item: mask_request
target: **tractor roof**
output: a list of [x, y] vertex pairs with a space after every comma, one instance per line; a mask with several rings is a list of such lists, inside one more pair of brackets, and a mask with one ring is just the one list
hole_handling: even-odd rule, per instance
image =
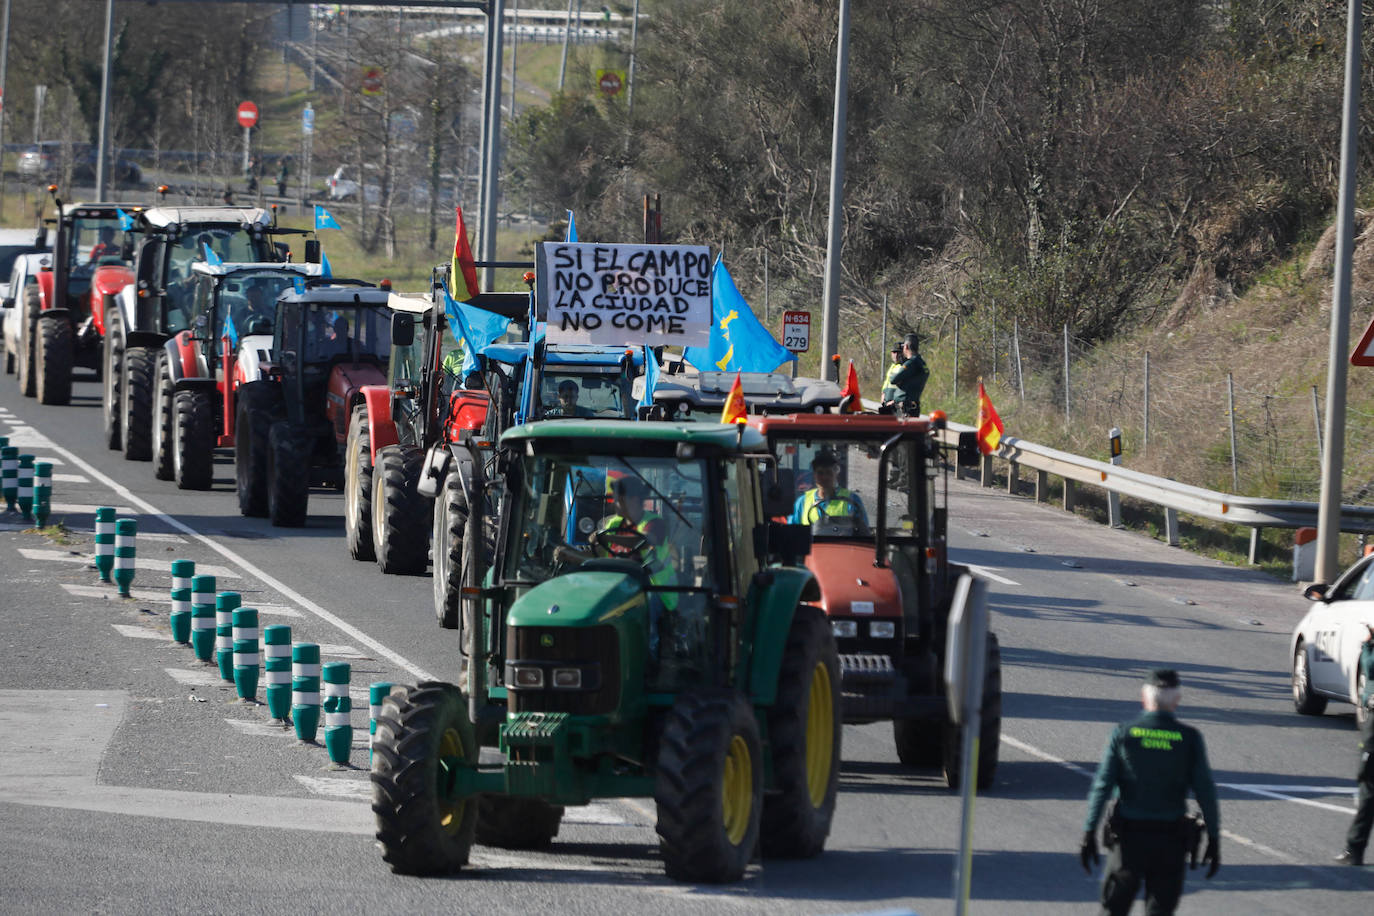
[[[793, 378], [784, 372], [738, 372], [748, 408], [751, 412], [779, 414], [835, 410], [842, 397], [842, 390], [838, 384], [826, 379], [803, 377]], [[722, 409], [738, 373], [713, 371], [699, 372], [689, 368], [684, 372], [665, 372], [659, 376], [654, 391], [654, 401], [666, 408], [689, 407], [696, 413]]]
[[191, 269], [193, 273], [217, 277], [243, 272], [252, 272], [256, 273], [271, 272], [289, 273], [312, 277], [321, 276], [321, 265], [308, 263], [270, 262], [233, 262], [213, 264], [202, 261], [192, 263]]
[[141, 205], [125, 203], [105, 202], [79, 202], [64, 204], [61, 211], [63, 217], [80, 216], [99, 218], [115, 218], [119, 210], [130, 216], [135, 216], [143, 212], [145, 208]]
[[554, 451], [585, 451], [598, 454], [643, 455], [642, 446], [687, 444], [719, 454], [768, 454], [765, 440], [756, 430], [736, 424], [679, 423], [663, 422], [628, 423], [617, 420], [584, 420], [561, 419], [526, 424], [508, 429], [500, 439], [504, 446], [525, 440], [534, 449]]
[[340, 305], [352, 305], [356, 304], [386, 306], [392, 294], [390, 290], [372, 286], [338, 285], [307, 286], [304, 291], [290, 290], [283, 293], [278, 301], [284, 304], [308, 305], [313, 304]]
[[[578, 367], [619, 367], [626, 351], [630, 350], [634, 365], [640, 367], [643, 363], [643, 348], [573, 344], [546, 345], [543, 350], [543, 366], [556, 366], [566, 371], [574, 370]], [[519, 364], [529, 356], [529, 344], [525, 342], [493, 344], [481, 349], [481, 353], [489, 360], [509, 365]]]
[[432, 308], [433, 304], [429, 299], [419, 295], [408, 295], [392, 292], [387, 301], [388, 307], [395, 311], [400, 311], [415, 314], [424, 314]]
[[765, 435], [793, 438], [806, 438], [883, 439], [902, 432], [926, 433], [934, 428], [930, 417], [899, 417], [894, 415], [866, 414], [802, 414], [759, 416], [751, 416], [748, 423]]
[[228, 206], [204, 206], [200, 207], [155, 207], [142, 211], [142, 218], [149, 225], [156, 228], [164, 228], [175, 224], [186, 225], [227, 224], [237, 226], [245, 225], [266, 228], [270, 226], [272, 221], [271, 213], [266, 209]]

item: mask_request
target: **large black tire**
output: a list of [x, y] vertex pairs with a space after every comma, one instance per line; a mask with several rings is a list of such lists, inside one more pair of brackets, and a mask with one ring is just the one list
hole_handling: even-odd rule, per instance
[[678, 697], [666, 719], [658, 753], [655, 792], [660, 850], [667, 874], [677, 880], [707, 883], [725, 883], [741, 878], [757, 846], [762, 806], [763, 757], [757, 721], [747, 700], [737, 692], [687, 692]]
[[270, 427], [267, 469], [267, 505], [269, 521], [276, 527], [303, 527], [306, 522], [308, 508], [310, 457], [313, 450], [306, 436], [288, 421], [277, 421]]
[[373, 472], [367, 404], [361, 403], [354, 406], [350, 419], [345, 449], [345, 472], [344, 479], [346, 540], [349, 552], [354, 559], [362, 561], [375, 559], [371, 513]]
[[383, 849], [383, 858], [397, 874], [432, 875], [455, 873], [467, 864], [478, 820], [478, 797], [452, 798], [443, 791], [447, 776], [440, 760], [460, 760], [476, 767], [479, 755], [475, 732], [468, 718], [466, 699], [453, 684], [424, 683], [405, 694], [394, 693], [383, 701], [372, 746], [372, 809], [376, 817], [376, 837]]
[[476, 842], [482, 845], [511, 849], [540, 849], [549, 847], [558, 833], [564, 812], [564, 806], [551, 804], [536, 798], [498, 795], [484, 795], [479, 806], [476, 831]]
[[121, 383], [121, 400], [120, 423], [123, 455], [128, 460], [147, 461], [152, 459], [153, 395], [156, 367], [156, 350], [144, 347], [130, 347], [125, 350]]
[[215, 419], [215, 389], [199, 388], [176, 392], [174, 406], [174, 478], [179, 489], [208, 490], [213, 484], [214, 454], [217, 438]]
[[1309, 657], [1306, 645], [1300, 641], [1296, 649], [1292, 662], [1292, 687], [1295, 710], [1298, 714], [1315, 716], [1323, 714], [1329, 701], [1315, 692], [1311, 680]]
[[104, 301], [105, 333], [102, 343], [102, 358], [101, 362], [103, 430], [106, 446], [111, 449], [121, 449], [119, 416], [122, 400], [121, 383], [124, 346], [118, 308], [113, 298], [107, 296]]
[[8, 352], [8, 348], [4, 350], [4, 374], [10, 375], [15, 373], [17, 366], [17, 356]]
[[154, 415], [151, 445], [155, 477], [160, 480], [175, 480], [175, 472], [173, 451], [174, 429], [174, 403], [175, 391], [166, 351], [159, 351], [155, 370], [154, 405]]
[[904, 765], [916, 767], [932, 767], [941, 765], [943, 750], [943, 727], [939, 721], [927, 719], [893, 719], [893, 736], [899, 760]]
[[838, 653], [828, 619], [819, 609], [804, 605], [797, 610], [787, 637], [775, 703], [767, 712], [769, 740], [772, 758], [773, 788], [764, 798], [759, 846], [763, 855], [790, 858], [809, 858], [822, 853], [831, 826], [837, 797], [843, 727]]
[[74, 337], [72, 325], [66, 316], [40, 318], [37, 325], [36, 354], [36, 395], [39, 402], [46, 405], [65, 405], [70, 403], [72, 386], [72, 371], [74, 359]]
[[372, 535], [378, 566], [385, 574], [422, 575], [427, 568], [430, 507], [428, 500], [418, 492], [419, 478], [423, 463], [423, 452], [416, 447], [393, 445], [377, 451], [372, 482]]
[[463, 585], [464, 539], [469, 517], [468, 505], [458, 474], [450, 472], [434, 503], [432, 541], [433, 565], [432, 585], [436, 615], [440, 626], [446, 629], [459, 629], [461, 616], [461, 589]]
[[269, 447], [269, 431], [280, 401], [280, 388], [274, 382], [254, 381], [239, 385], [236, 391], [235, 424], [235, 468], [237, 497], [241, 514], [250, 517], [265, 517], [267, 513], [267, 462]]
[[37, 388], [36, 353], [38, 330], [37, 325], [41, 307], [41, 300], [37, 285], [27, 287], [22, 304], [17, 306], [23, 310], [20, 322], [18, 357], [18, 384], [22, 395], [26, 397], [35, 397]]
[[[979, 744], [975, 783], [978, 790], [986, 790], [992, 786], [999, 757], [1002, 704], [1002, 684], [999, 642], [995, 634], [989, 633], [987, 637], [987, 651], [983, 692], [980, 714]], [[942, 767], [944, 779], [948, 788], [957, 790], [961, 787], [962, 729], [947, 722], [943, 729]]]

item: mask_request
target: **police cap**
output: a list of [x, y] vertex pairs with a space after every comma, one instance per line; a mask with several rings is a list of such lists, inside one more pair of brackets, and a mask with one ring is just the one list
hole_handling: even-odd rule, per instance
[[1160, 668], [1152, 670], [1146, 680], [1147, 685], [1159, 688], [1178, 688], [1180, 684], [1179, 676], [1176, 670], [1170, 669]]

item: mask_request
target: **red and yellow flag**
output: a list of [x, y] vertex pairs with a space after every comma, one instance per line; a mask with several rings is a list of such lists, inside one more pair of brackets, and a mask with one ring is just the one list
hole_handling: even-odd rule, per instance
[[457, 207], [456, 232], [450, 279], [450, 293], [457, 302], [466, 302], [477, 296], [479, 289], [475, 260], [467, 238], [461, 207]]
[[743, 391], [741, 375], [738, 371], [736, 377], [724, 403], [720, 423], [747, 423], [747, 409]]
[[846, 412], [853, 413], [861, 413], [863, 408], [857, 373], [853, 361], [849, 360], [847, 381], [841, 393], [842, 401], [846, 396], [850, 399], [846, 402]]
[[976, 426], [977, 430], [977, 439], [980, 452], [985, 455], [993, 454], [999, 446], [1004, 427], [1002, 422], [991, 402], [980, 378], [978, 393]]

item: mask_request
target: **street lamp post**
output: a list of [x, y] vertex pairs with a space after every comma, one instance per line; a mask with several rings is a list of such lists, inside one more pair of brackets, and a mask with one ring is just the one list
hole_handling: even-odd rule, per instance
[[850, 0], [840, 0], [839, 12], [829, 205], [827, 258], [824, 283], [821, 370], [825, 377], [838, 381], [838, 364], [834, 358], [837, 354], [838, 342], [838, 304], [841, 270], [843, 185], [845, 141]]

